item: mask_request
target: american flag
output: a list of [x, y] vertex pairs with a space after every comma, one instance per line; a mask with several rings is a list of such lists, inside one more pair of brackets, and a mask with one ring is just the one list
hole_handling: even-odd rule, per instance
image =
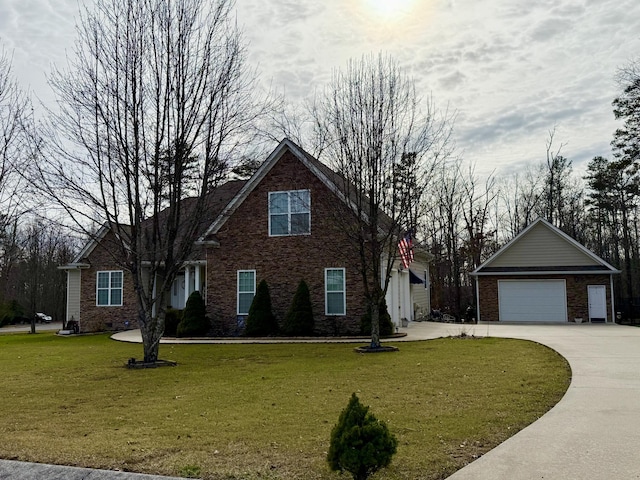
[[410, 231], [405, 234], [403, 238], [399, 241], [398, 246], [401, 261], [404, 268], [407, 269], [411, 263], [414, 259], [413, 247], [412, 242], [411, 232]]

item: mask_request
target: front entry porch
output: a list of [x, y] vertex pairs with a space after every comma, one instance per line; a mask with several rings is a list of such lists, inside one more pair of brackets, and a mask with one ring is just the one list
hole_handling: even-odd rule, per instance
[[206, 298], [205, 291], [205, 277], [206, 261], [197, 261], [186, 264], [181, 272], [179, 272], [172, 285], [170, 300], [170, 307], [179, 310], [184, 309], [189, 295], [195, 291], [200, 291], [204, 298]]

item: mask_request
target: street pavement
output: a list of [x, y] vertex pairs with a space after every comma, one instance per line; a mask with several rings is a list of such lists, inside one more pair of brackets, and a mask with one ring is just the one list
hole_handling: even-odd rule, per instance
[[[400, 331], [407, 335], [388, 342], [417, 341], [461, 334], [525, 339], [549, 346], [568, 360], [572, 370], [572, 381], [566, 393], [559, 403], [538, 420], [478, 459], [452, 475], [448, 480], [617, 480], [640, 479], [640, 461], [636, 454], [640, 441], [640, 328], [609, 324], [517, 325], [491, 324], [468, 325], [414, 322]], [[0, 479], [25, 480], [29, 479], [112, 480], [156, 480], [174, 478], [0, 460]], [[113, 338], [120, 341], [141, 342], [140, 331], [132, 330], [115, 334]], [[182, 340], [174, 343], [226, 343], [242, 341], [237, 339]], [[273, 343], [283, 340], [269, 339], [260, 343]], [[172, 343], [166, 338], [162, 343]]]
[[139, 474], [127, 472], [121, 472], [104, 470], [42, 464], [4, 460], [0, 460], [0, 479], [5, 480], [173, 480], [181, 480], [176, 477], [171, 477]]
[[[4, 326], [0, 328], [0, 333], [22, 333], [31, 331], [31, 324], [22, 324], [20, 325], [10, 325]], [[49, 331], [57, 331], [62, 329], [62, 323], [58, 322], [54, 322], [50, 323], [36, 323], [36, 333], [40, 332]]]

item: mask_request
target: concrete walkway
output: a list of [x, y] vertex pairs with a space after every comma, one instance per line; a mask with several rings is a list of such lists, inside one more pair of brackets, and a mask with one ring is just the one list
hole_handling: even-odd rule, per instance
[[[406, 337], [395, 339], [389, 343], [430, 339], [465, 333], [471, 335], [517, 338], [535, 341], [555, 349], [569, 361], [572, 369], [572, 382], [563, 399], [544, 416], [483, 456], [451, 476], [450, 480], [614, 480], [640, 479], [640, 461], [637, 452], [640, 442], [640, 328], [615, 325], [456, 325], [425, 322], [412, 323], [405, 329]], [[0, 477], [19, 480], [37, 478], [81, 480], [168, 480], [164, 477], [7, 461], [0, 461]], [[113, 338], [120, 341], [141, 342], [139, 330], [116, 333]], [[220, 340], [176, 340], [175, 343], [232, 343], [240, 340], [224, 339]], [[271, 339], [260, 343], [271, 343], [283, 340]]]

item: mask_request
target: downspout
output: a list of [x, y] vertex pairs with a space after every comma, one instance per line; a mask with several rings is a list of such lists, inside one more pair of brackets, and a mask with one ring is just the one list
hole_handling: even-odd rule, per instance
[[615, 307], [614, 303], [615, 303], [614, 297], [613, 282], [613, 276], [611, 273], [610, 278], [610, 290], [611, 306], [612, 312], [611, 310], [612, 318], [612, 322], [615, 323], [617, 319], [615, 311]]
[[480, 309], [479, 282], [479, 277], [475, 275], [474, 281], [475, 279], [476, 297], [476, 323], [480, 323]]

